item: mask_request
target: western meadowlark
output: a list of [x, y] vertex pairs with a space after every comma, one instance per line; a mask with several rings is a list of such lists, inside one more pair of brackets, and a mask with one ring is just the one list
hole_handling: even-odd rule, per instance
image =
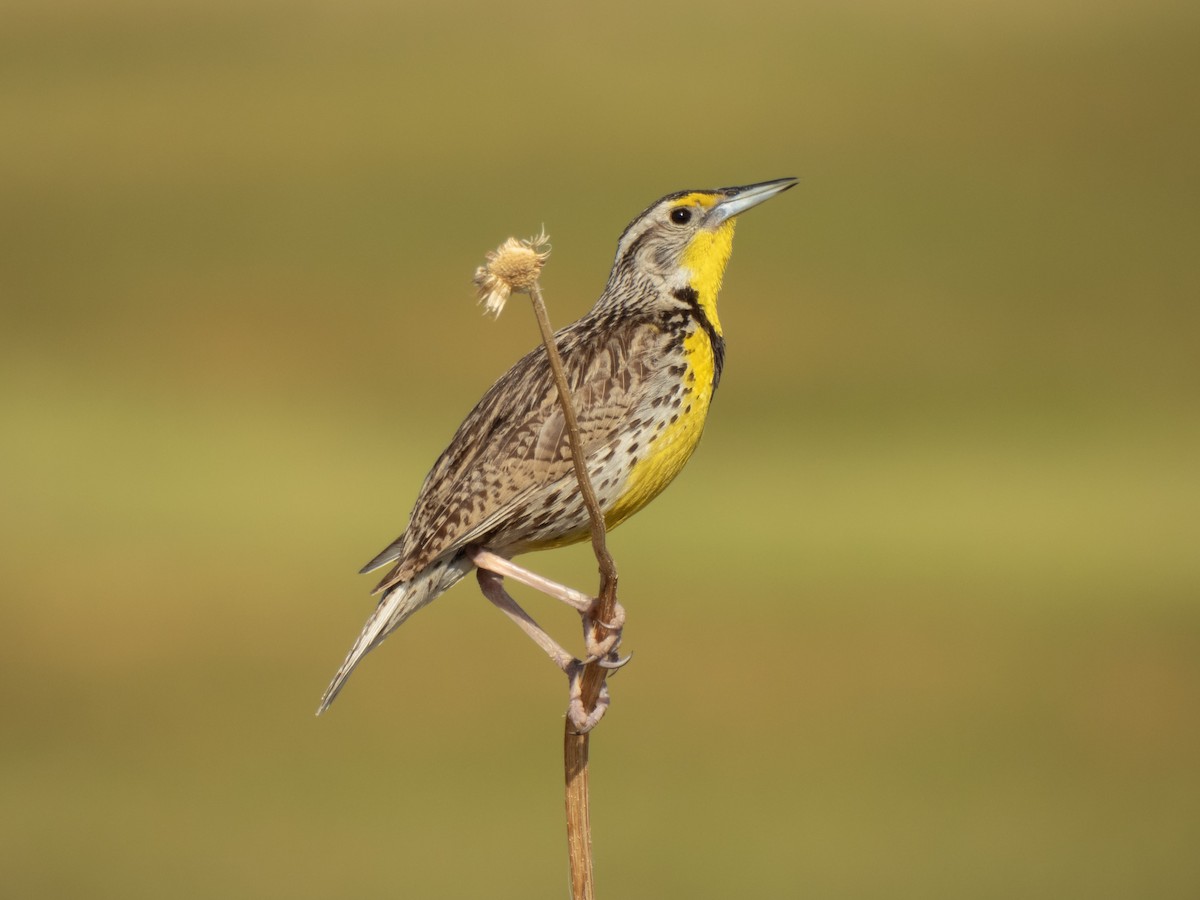
[[[697, 446], [722, 369], [725, 349], [716, 301], [732, 246], [736, 216], [795, 185], [794, 177], [738, 187], [676, 192], [663, 197], [635, 218], [621, 234], [608, 283], [592, 311], [554, 335], [577, 415], [587, 469], [609, 530], [654, 499], [679, 473]], [[523, 357], [492, 386], [460, 426], [426, 478], [404, 532], [360, 571], [393, 565], [374, 591], [384, 594], [321, 700], [320, 713], [328, 707], [362, 657], [413, 614], [476, 568], [484, 594], [518, 622], [566, 670], [574, 660], [538, 628], [505, 593], [501, 582], [505, 575], [563, 600], [586, 614], [594, 599], [521, 568], [509, 560], [520, 553], [563, 546], [587, 539], [590, 524], [580, 494], [560, 403], [544, 346]], [[589, 652], [603, 656], [613, 649], [612, 642]]]

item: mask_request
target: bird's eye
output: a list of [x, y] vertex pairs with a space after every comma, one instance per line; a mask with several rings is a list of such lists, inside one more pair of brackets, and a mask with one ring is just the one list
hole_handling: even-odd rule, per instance
[[691, 210], [685, 207], [681, 207], [673, 210], [670, 214], [671, 221], [680, 225], [688, 223], [690, 221], [692, 214]]

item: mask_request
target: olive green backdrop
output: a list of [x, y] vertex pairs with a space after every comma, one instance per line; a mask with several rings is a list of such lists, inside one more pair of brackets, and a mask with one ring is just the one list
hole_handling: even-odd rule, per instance
[[[416, 617], [367, 660], [327, 718], [312, 717], [319, 696], [373, 604], [356, 568], [399, 532], [426, 469], [482, 390], [537, 339], [531, 315], [516, 302], [496, 324], [479, 316], [469, 278], [488, 247], [546, 225], [556, 247], [543, 280], [556, 323], [581, 315], [602, 287], [620, 229], [665, 192], [801, 175], [802, 185], [743, 219], [721, 303], [729, 357], [707, 434], [688, 470], [653, 507], [613, 535], [635, 661], [613, 680], [614, 708], [593, 741], [593, 817], [602, 897], [1192, 898], [1200, 894], [1200, 178], [1200, 12], [1194, 2], [1149, 2], [479, 3], [16, 0], [0, 25], [0, 585], [0, 878], [11, 897], [520, 898], [566, 896], [560, 749], [565, 680], [466, 583]], [[527, 561], [579, 586], [594, 584], [594, 563], [578, 548]], [[532, 612], [577, 647], [573, 617], [529, 596]]]

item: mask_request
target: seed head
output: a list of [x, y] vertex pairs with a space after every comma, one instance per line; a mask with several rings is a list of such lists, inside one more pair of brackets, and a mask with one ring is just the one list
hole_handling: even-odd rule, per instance
[[548, 238], [543, 229], [536, 235], [526, 240], [510, 237], [495, 250], [486, 253], [485, 264], [475, 271], [474, 282], [478, 290], [478, 299], [484, 306], [484, 312], [498, 317], [511, 293], [528, 293], [534, 285], [550, 253]]

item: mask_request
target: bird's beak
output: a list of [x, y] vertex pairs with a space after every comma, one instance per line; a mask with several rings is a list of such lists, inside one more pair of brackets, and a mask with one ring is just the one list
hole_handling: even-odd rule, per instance
[[705, 222], [706, 226], [713, 228], [757, 205], [789, 189], [798, 183], [798, 179], [789, 177], [745, 186], [723, 189], [720, 193], [726, 194], [726, 198], [714, 206], [709, 212]]

